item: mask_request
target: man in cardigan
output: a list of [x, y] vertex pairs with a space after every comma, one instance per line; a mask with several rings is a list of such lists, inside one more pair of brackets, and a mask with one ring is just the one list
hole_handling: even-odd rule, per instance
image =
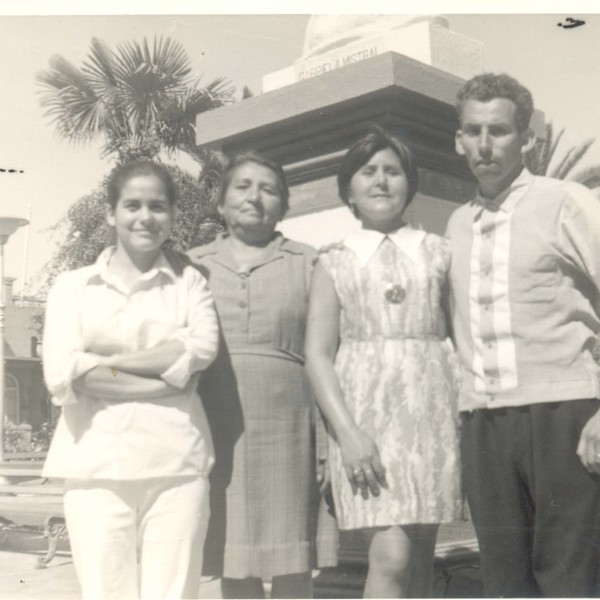
[[508, 75], [481, 74], [466, 83], [457, 96], [459, 127], [456, 137], [456, 151], [465, 158], [479, 185], [476, 197], [455, 211], [446, 230], [452, 249], [451, 280], [454, 335], [464, 372], [460, 396], [463, 468], [466, 491], [481, 550], [481, 562], [486, 596], [595, 596], [600, 538], [600, 393], [599, 370], [591, 354], [600, 325], [597, 303], [600, 284], [600, 203], [589, 190], [575, 183], [534, 176], [523, 165], [524, 154], [533, 148], [535, 137], [529, 125], [534, 105], [529, 91]]

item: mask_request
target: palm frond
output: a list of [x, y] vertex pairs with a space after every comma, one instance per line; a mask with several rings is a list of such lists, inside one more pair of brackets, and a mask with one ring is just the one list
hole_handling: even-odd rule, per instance
[[183, 93], [188, 83], [191, 70], [189, 59], [182, 46], [169, 38], [165, 40], [155, 38], [152, 49], [145, 38], [142, 44], [135, 42], [128, 42], [120, 45], [117, 50], [117, 71], [122, 82], [121, 97], [122, 105], [130, 121], [133, 130], [150, 126], [158, 120], [162, 104], [169, 95]]
[[552, 122], [545, 123], [545, 139], [537, 140], [535, 146], [525, 157], [525, 165], [533, 174], [540, 175], [548, 175], [551, 163], [555, 156], [558, 145], [564, 133], [564, 128], [559, 131], [558, 135], [554, 136], [554, 128]]
[[600, 165], [591, 165], [586, 167], [585, 167], [574, 173], [569, 174], [568, 179], [582, 184], [591, 189], [600, 186]]
[[179, 148], [195, 152], [195, 118], [198, 113], [233, 101], [233, 86], [223, 78], [216, 78], [206, 86], [200, 86], [200, 80], [193, 81], [191, 77], [191, 63], [182, 45], [168, 37], [156, 37], [150, 43], [147, 38], [140, 42], [124, 42], [114, 51], [98, 38], [92, 38], [90, 50], [80, 70], [58, 55], [51, 59], [49, 69], [38, 74], [36, 79], [45, 89], [40, 101], [61, 135], [73, 141], [88, 141], [101, 134], [105, 139], [103, 155], [116, 154], [120, 157], [140, 154], [153, 156], [163, 147], [169, 151]]
[[120, 83], [118, 75], [116, 71], [116, 63], [114, 54], [103, 41], [92, 37], [91, 48], [88, 56], [88, 60], [83, 62], [82, 72], [86, 74], [91, 86], [95, 88], [98, 94], [104, 96], [111, 98], [117, 93]]
[[178, 86], [186, 82], [191, 73], [191, 65], [188, 55], [182, 45], [170, 38], [163, 39], [162, 36], [158, 39], [154, 38], [153, 50], [151, 55], [150, 55], [147, 40], [144, 40], [144, 46], [146, 54], [150, 56], [150, 62], [157, 71], [162, 74], [163, 79], [169, 84], [177, 85]]
[[185, 90], [183, 94], [170, 96], [166, 98], [161, 107], [160, 120], [157, 125], [160, 136], [168, 151], [172, 151], [178, 148], [195, 149], [195, 118], [200, 113], [221, 106], [229, 101], [232, 96], [232, 86], [222, 78], [217, 78], [203, 88], [198, 88], [198, 82]]
[[223, 172], [227, 164], [228, 160], [227, 156], [222, 152], [206, 148], [197, 151], [196, 155], [202, 166], [200, 174], [198, 178], [198, 182], [206, 186], [215, 186], [220, 185]]
[[538, 138], [533, 149], [525, 156], [525, 165], [533, 174], [540, 175], [545, 175], [547, 172], [547, 157], [549, 152], [549, 148], [552, 143], [553, 133], [553, 129], [552, 124], [549, 122], [545, 124], [545, 139]]
[[571, 149], [561, 161], [558, 166], [554, 168], [550, 175], [552, 177], [559, 179], [565, 179], [572, 170], [578, 164], [592, 144], [595, 142], [595, 138], [589, 138], [577, 146]]
[[539, 174], [547, 175], [550, 163], [551, 163], [556, 151], [559, 142], [563, 134], [564, 130], [559, 131], [558, 135], [554, 138], [554, 131], [552, 122], [548, 122], [546, 125], [546, 140], [542, 145], [539, 157]]
[[[218, 96], [224, 105], [235, 101], [233, 96], [237, 88], [230, 81], [223, 77], [217, 77], [210, 82], [204, 89], [214, 96]], [[193, 87], [200, 87], [201, 78], [198, 78]]]
[[45, 88], [40, 100], [40, 104], [47, 109], [45, 116], [51, 117], [61, 135], [74, 141], [82, 141], [91, 139], [101, 130], [102, 126], [101, 112], [102, 104], [84, 73], [60, 56], [53, 56], [50, 60], [49, 70], [36, 73], [35, 80]]
[[547, 146], [549, 146], [545, 160], [546, 172], [548, 172], [549, 167], [552, 160], [556, 154], [557, 148], [564, 134], [565, 130], [563, 127], [559, 132], [554, 140], [550, 140], [553, 142]]

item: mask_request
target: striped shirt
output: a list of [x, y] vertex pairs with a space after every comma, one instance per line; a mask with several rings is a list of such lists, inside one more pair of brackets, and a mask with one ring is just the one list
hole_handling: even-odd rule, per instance
[[451, 244], [451, 310], [456, 346], [464, 368], [459, 404], [461, 410], [523, 405], [600, 396], [599, 369], [591, 354], [600, 325], [597, 293], [600, 288], [600, 202], [584, 187], [576, 183], [531, 175], [525, 168], [511, 185], [492, 201], [479, 196], [455, 211], [449, 221], [446, 234]]

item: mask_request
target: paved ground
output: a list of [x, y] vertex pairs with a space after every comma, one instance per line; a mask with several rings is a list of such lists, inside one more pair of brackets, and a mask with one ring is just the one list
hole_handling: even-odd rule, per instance
[[[28, 553], [6, 552], [0, 552], [0, 599], [5, 600], [80, 600], [81, 596], [72, 561], [70, 555], [57, 555], [45, 569], [35, 569], [37, 555]], [[198, 598], [205, 599], [220, 599], [220, 589], [219, 580], [215, 579], [201, 585]]]
[[[80, 600], [81, 596], [72, 561], [69, 555], [57, 555], [45, 569], [36, 569], [37, 555], [30, 553], [6, 552], [0, 551], [0, 599], [5, 600]], [[437, 572], [434, 592], [436, 597], [466, 598], [483, 596], [479, 583], [477, 571], [464, 564], [458, 571], [455, 566], [444, 574]], [[317, 598], [360, 598], [365, 578], [352, 570], [347, 572], [342, 568], [334, 571], [325, 572], [315, 580]], [[201, 584], [197, 598], [202, 599], [220, 599], [220, 583], [217, 578]]]
[[[42, 531], [29, 531], [9, 537], [10, 533], [4, 532], [4, 539], [0, 539], [0, 600], [22, 599], [33, 600], [81, 600], [79, 588], [70, 554], [65, 552], [57, 554], [46, 568], [36, 569], [37, 557], [43, 552], [36, 552], [48, 544], [38, 536]], [[474, 536], [470, 523], [461, 522], [443, 526], [438, 537], [435, 593], [437, 597], [477, 597], [482, 595], [478, 583], [478, 572], [472, 568], [473, 558], [458, 557], [458, 562], [452, 558], [454, 553], [473, 552]], [[315, 580], [315, 596], [322, 598], [360, 598], [364, 581], [364, 565], [357, 565], [351, 560], [337, 569], [323, 571]], [[203, 599], [220, 599], [220, 584], [218, 578], [202, 583], [197, 597]]]
[[3, 599], [10, 600], [19, 598], [35, 600], [67, 600], [80, 598], [79, 588], [70, 556], [56, 556], [46, 569], [35, 569], [37, 557], [33, 554], [10, 552], [0, 552], [0, 595]]

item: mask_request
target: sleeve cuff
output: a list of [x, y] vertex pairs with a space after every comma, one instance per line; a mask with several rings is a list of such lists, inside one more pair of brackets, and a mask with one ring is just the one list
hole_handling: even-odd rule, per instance
[[161, 374], [161, 379], [172, 386], [182, 389], [188, 384], [191, 378], [195, 373], [204, 369], [213, 361], [217, 348], [217, 344], [207, 344], [207, 342], [195, 340], [191, 333], [191, 328], [185, 328], [176, 331], [170, 339], [182, 342], [184, 346], [184, 352], [168, 369]]
[[77, 404], [78, 400], [70, 383], [65, 389], [59, 392], [58, 391], [52, 396], [51, 401], [53, 405], [59, 407]]
[[98, 366], [98, 361], [97, 357], [91, 354], [83, 352], [76, 352], [70, 373], [64, 381], [54, 385], [49, 385], [49, 389], [52, 394], [52, 403], [56, 406], [64, 406], [76, 404], [79, 401], [73, 389], [72, 382], [97, 366]]
[[161, 379], [167, 383], [179, 389], [183, 389], [189, 382], [193, 373], [198, 370], [196, 357], [192, 353], [185, 351], [179, 359], [165, 371], [161, 375]]

